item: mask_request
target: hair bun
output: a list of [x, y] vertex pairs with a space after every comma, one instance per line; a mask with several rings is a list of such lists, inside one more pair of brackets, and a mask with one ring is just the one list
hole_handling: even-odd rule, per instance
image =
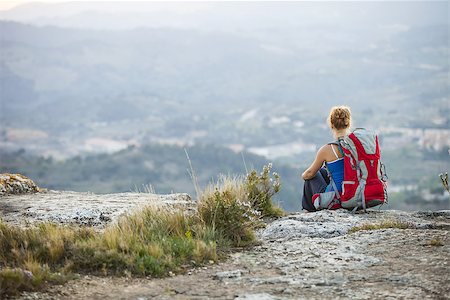
[[328, 120], [330, 127], [338, 130], [345, 129], [349, 128], [351, 124], [351, 112], [349, 107], [345, 106], [336, 106], [331, 108]]

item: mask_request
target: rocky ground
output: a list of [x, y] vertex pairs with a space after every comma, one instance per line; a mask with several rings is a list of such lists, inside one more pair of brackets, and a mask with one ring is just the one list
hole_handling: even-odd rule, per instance
[[191, 200], [190, 195], [181, 193], [165, 195], [146, 193], [131, 193], [99, 194], [64, 191], [56, 191], [38, 188], [32, 180], [20, 174], [13, 174], [5, 173], [0, 175], [0, 219], [10, 224], [21, 226], [28, 226], [36, 223], [48, 221], [61, 224], [86, 225], [101, 229], [111, 222], [117, 220], [119, 216], [150, 205], [161, 205], [172, 208], [189, 210], [195, 208], [195, 202]]
[[8, 223], [21, 226], [26, 226], [45, 221], [49, 221], [62, 224], [69, 224], [93, 226], [97, 228], [102, 228], [122, 214], [128, 213], [147, 205], [162, 205], [185, 209], [193, 209], [195, 204], [188, 194], [177, 194], [161, 195], [145, 193], [127, 193], [105, 194], [100, 195], [91, 193], [83, 193], [63, 191], [50, 191], [52, 190], [32, 194], [28, 193], [17, 195], [0, 196], [0, 219]]
[[[260, 244], [252, 248], [231, 253], [228, 259], [216, 264], [196, 267], [186, 273], [161, 279], [153, 278], [99, 277], [82, 275], [62, 286], [55, 286], [43, 293], [24, 293], [20, 299], [260, 299], [417, 299], [450, 299], [450, 211], [430, 212], [373, 211], [353, 214], [343, 210], [312, 213], [295, 213], [274, 221], [258, 233]], [[87, 223], [101, 227], [131, 208], [154, 202], [181, 203], [187, 207], [193, 203], [185, 196], [162, 196], [147, 194], [133, 194], [99, 195], [65, 192], [50, 192], [37, 194], [0, 197], [1, 218], [9, 223], [22, 224], [18, 219], [25, 218], [30, 224], [47, 218], [59, 222], [79, 223], [81, 212], [91, 211], [95, 217]], [[398, 221], [410, 224], [412, 229], [387, 229], [366, 231], [348, 232], [352, 227], [369, 223], [379, 223], [384, 221]]]

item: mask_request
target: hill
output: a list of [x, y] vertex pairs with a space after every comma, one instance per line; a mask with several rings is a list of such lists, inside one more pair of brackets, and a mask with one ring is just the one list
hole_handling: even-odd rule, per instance
[[[188, 152], [196, 177], [201, 188], [205, 188], [208, 183], [217, 180], [219, 174], [246, 175], [246, 168], [259, 170], [270, 162], [265, 158], [248, 153], [236, 153], [228, 149], [211, 145], [201, 145], [184, 148], [175, 146], [148, 145], [141, 147], [131, 147], [113, 154], [101, 154], [76, 157], [62, 161], [30, 155], [25, 151], [6, 153], [1, 153], [0, 172], [20, 173], [34, 180], [38, 186], [56, 190], [67, 190], [84, 192], [107, 193], [154, 190], [158, 193], [172, 193], [177, 192], [188, 193], [195, 199], [195, 189], [189, 174], [190, 170], [189, 162], [184, 149]], [[298, 170], [275, 162], [273, 170], [279, 173], [282, 179], [282, 189], [277, 199], [285, 210], [298, 210], [300, 206], [300, 183]]]

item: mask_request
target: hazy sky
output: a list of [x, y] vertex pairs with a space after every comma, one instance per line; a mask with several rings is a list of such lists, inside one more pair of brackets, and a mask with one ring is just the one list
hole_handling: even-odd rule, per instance
[[296, 28], [311, 26], [337, 25], [341, 27], [364, 29], [375, 27], [406, 30], [411, 27], [449, 23], [448, 1], [259, 1], [138, 1], [118, 1], [102, 0], [92, 1], [82, 0], [74, 1], [52, 0], [35, 1], [23, 0], [0, 0], [0, 20], [7, 20], [43, 26], [48, 25], [89, 29], [129, 29], [139, 27], [170, 27], [188, 29], [237, 31], [271, 28], [286, 29], [292, 30]]
[[[20, 0], [16, 0], [10, 1], [12, 0], [4, 1], [6, 0], [1, 0], [0, 3], [0, 11], [8, 10], [22, 4], [27, 3], [33, 2], [34, 1]], [[42, 2], [56, 2], [57, 0], [53, 1], [39, 1]]]
[[[51, 3], [84, 2], [118, 2], [120, 1], [102, 0], [98, 0], [94, 1], [90, 0], [74, 0], [70, 1], [60, 0], [41, 0], [37, 1], [23, 0], [0, 0], [0, 11], [8, 10], [17, 6], [28, 3]], [[429, 0], [425, 1], [417, 0], [401, 1], [383, 0], [381, 1], [373, 1], [376, 2], [447, 2], [446, 0], [442, 0], [432, 1]], [[160, 1], [138, 0], [132, 0], [138, 2], [163, 2], [167, 3], [169, 1]], [[230, 0], [226, 1], [220, 1], [215, 0], [211, 1], [199, 1], [204, 3], [211, 2], [231, 2]], [[330, 2], [328, 1], [308, 0], [310, 1], [302, 1], [305, 2]], [[191, 2], [188, 0], [179, 0], [176, 2]], [[347, 1], [332, 0], [331, 2], [346, 2]], [[369, 2], [370, 0], [361, 0], [357, 2]], [[263, 1], [248, 1], [251, 2], [263, 2]], [[243, 0], [238, 2], [244, 2]], [[192, 2], [189, 4], [192, 5]], [[265, 2], [269, 1], [264, 1]]]
[[[90, 3], [97, 2], [120, 2], [122, 1], [100, 0], [94, 0], [96, 1], [88, 0], [74, 0], [70, 1], [60, 0], [41, 0], [37, 1], [23, 0], [0, 0], [0, 11], [8, 10], [15, 7], [23, 4], [32, 3], [57, 3], [80, 2], [92, 2]], [[133, 0], [133, 2], [157, 2], [166, 3], [170, 1], [160, 1], [138, 0]], [[191, 2], [190, 5], [194, 4], [191, 1], [187, 0], [177, 0], [178, 3], [174, 2], [172, 3], [177, 4], [179, 4], [179, 2]], [[199, 1], [204, 3], [211, 2], [220, 2], [216, 0], [214, 1]], [[230, 1], [225, 1], [228, 2]]]
[[[74, 0], [70, 1], [58, 0], [41, 0], [37, 1], [23, 0], [0, 0], [0, 11], [8, 10], [15, 7], [23, 4], [32, 3], [58, 3], [79, 2], [118, 2], [120, 1], [102, 0], [94, 0], [96, 1], [88, 0]], [[133, 0], [133, 2], [167, 2], [165, 1], [159, 1], [137, 0]], [[189, 1], [183, 0], [177, 0], [183, 2], [187, 2]]]

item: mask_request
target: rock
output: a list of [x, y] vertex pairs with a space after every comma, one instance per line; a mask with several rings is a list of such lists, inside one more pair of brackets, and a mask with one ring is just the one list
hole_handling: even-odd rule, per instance
[[225, 279], [238, 279], [243, 275], [241, 274], [249, 272], [238, 269], [236, 270], [220, 272], [216, 273], [213, 278], [216, 279], [222, 280]]
[[280, 299], [280, 298], [267, 293], [258, 293], [256, 294], [247, 294], [241, 295], [235, 298], [235, 300], [271, 300]]
[[30, 280], [34, 279], [33, 278], [33, 274], [32, 272], [27, 270], [23, 270], [24, 275]]
[[360, 217], [343, 210], [333, 211], [326, 210], [315, 213], [301, 213], [286, 217], [270, 224], [262, 233], [262, 238], [271, 240], [288, 239], [303, 237], [309, 236], [307, 237], [329, 238], [339, 236], [346, 234], [348, 230], [360, 222]]
[[369, 223], [379, 223], [385, 221], [396, 221], [409, 224], [414, 228], [429, 229], [448, 226], [448, 223], [441, 224], [437, 221], [447, 222], [450, 218], [450, 211], [426, 212], [415, 212], [415, 213], [391, 210], [387, 211], [369, 210], [365, 213], [362, 212], [354, 213], [341, 209], [336, 211], [328, 210], [324, 210], [313, 213], [308, 213], [302, 212], [282, 218], [270, 224], [262, 231], [258, 234], [261, 239], [268, 240], [289, 240], [295, 238], [303, 238], [307, 237], [316, 238], [331, 238], [345, 235], [353, 227]]
[[10, 194], [15, 194], [34, 193], [39, 192], [38, 186], [30, 179], [20, 174], [14, 174], [4, 173], [0, 175], [0, 196]]
[[103, 228], [108, 224], [115, 221], [121, 216], [141, 209], [146, 206], [163, 206], [169, 209], [182, 209], [188, 211], [195, 209], [196, 203], [186, 194], [179, 194], [161, 195], [145, 193], [127, 193], [105, 194], [98, 195], [91, 193], [84, 193], [65, 191], [54, 191], [50, 190], [45, 193], [12, 195], [10, 194], [0, 197], [0, 219], [5, 222], [20, 226], [24, 226], [48, 221], [63, 224], [85, 225]]

